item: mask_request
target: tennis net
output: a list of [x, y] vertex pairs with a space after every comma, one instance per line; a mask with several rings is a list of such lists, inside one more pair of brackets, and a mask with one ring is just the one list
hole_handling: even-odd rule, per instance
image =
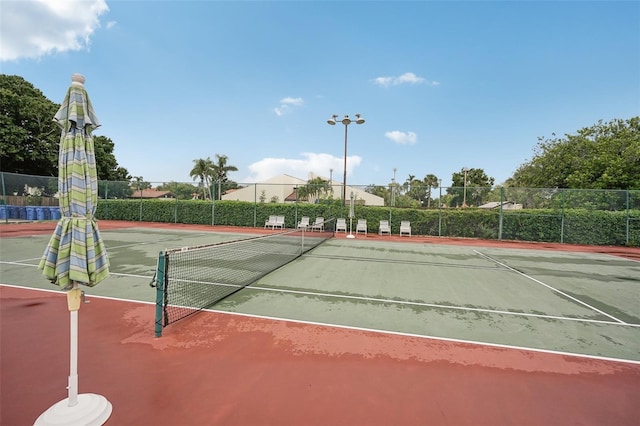
[[304, 229], [288, 230], [283, 232], [228, 242], [166, 250], [159, 253], [156, 273], [152, 286], [156, 287], [156, 308], [155, 333], [158, 338], [166, 326], [214, 304], [301, 256], [334, 236], [335, 218], [324, 221], [324, 228], [311, 230]]

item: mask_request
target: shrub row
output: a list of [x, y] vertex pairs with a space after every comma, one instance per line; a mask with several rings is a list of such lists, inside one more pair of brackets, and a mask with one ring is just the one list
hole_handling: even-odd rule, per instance
[[[558, 242], [593, 245], [619, 245], [640, 246], [640, 210], [624, 211], [606, 211], [579, 209], [554, 210], [550, 209], [528, 209], [503, 212], [502, 217], [498, 210], [465, 209], [400, 209], [396, 208], [355, 206], [354, 229], [356, 219], [366, 219], [369, 233], [378, 233], [379, 220], [389, 220], [393, 233], [398, 233], [401, 220], [411, 221], [413, 235], [420, 235], [515, 240], [539, 242]], [[252, 203], [237, 201], [209, 201], [187, 200], [99, 200], [96, 216], [99, 219], [254, 227], [262, 227], [270, 215], [285, 215], [285, 228], [295, 228], [302, 217], [307, 215], [312, 221], [317, 217], [331, 218], [348, 216], [349, 208], [338, 203], [320, 204], [302, 204]]]

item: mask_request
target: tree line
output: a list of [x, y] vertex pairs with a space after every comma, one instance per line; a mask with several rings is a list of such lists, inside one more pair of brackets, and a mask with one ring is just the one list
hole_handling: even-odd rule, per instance
[[[511, 177], [503, 183], [504, 187], [579, 189], [640, 189], [640, 116], [627, 119], [615, 119], [608, 122], [600, 121], [594, 125], [563, 137], [539, 138], [531, 159], [519, 166]], [[43, 93], [22, 77], [0, 74], [0, 170], [7, 172], [43, 176], [57, 176], [59, 139], [59, 129], [52, 120], [60, 105], [44, 97]], [[482, 168], [471, 168], [452, 173], [450, 185], [446, 185], [445, 196], [441, 196], [442, 178], [428, 173], [421, 179], [411, 173], [403, 183], [393, 181], [385, 186], [369, 185], [366, 190], [385, 199], [387, 204], [399, 207], [431, 207], [436, 202], [453, 206], [476, 205], [477, 200], [484, 199], [495, 183]], [[180, 198], [220, 199], [223, 193], [239, 185], [228, 178], [228, 173], [239, 169], [229, 164], [227, 156], [215, 154], [215, 161], [209, 157], [196, 159], [189, 176], [198, 181], [197, 186], [186, 183], [171, 182], [160, 185], [156, 189], [170, 191]], [[114, 185], [111, 193], [126, 197], [126, 192], [150, 188], [150, 184], [141, 176], [132, 176], [127, 169], [119, 165], [114, 154], [115, 143], [108, 137], [97, 135], [94, 139], [98, 180], [120, 182], [123, 187], [116, 190]], [[332, 197], [330, 183], [318, 177], [297, 189], [299, 200]], [[440, 187], [437, 198], [434, 191]]]

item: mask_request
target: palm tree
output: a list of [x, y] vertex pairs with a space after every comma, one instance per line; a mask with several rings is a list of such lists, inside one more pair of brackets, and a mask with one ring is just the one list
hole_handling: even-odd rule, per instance
[[410, 192], [411, 188], [411, 185], [414, 183], [415, 179], [415, 175], [409, 174], [407, 179], [404, 183], [403, 185], [403, 189], [407, 192]]
[[300, 199], [305, 199], [310, 202], [312, 200], [319, 199], [322, 193], [329, 193], [331, 189], [330, 181], [317, 177], [307, 181], [306, 185], [297, 188], [297, 197]]
[[432, 188], [436, 188], [440, 183], [440, 181], [436, 175], [430, 173], [430, 174], [426, 175], [422, 181], [424, 185], [428, 188], [427, 191], [427, 208], [431, 207], [431, 190]]
[[203, 158], [193, 160], [194, 166], [189, 175], [194, 179], [192, 180], [200, 179], [200, 186], [202, 187], [203, 195], [204, 199], [210, 198], [210, 180], [213, 173], [213, 169], [214, 165], [209, 156], [207, 159], [201, 159]]
[[216, 180], [218, 184], [218, 189], [216, 199], [220, 200], [222, 195], [221, 188], [221, 184], [228, 181], [227, 173], [233, 171], [238, 171], [237, 167], [231, 165], [227, 165], [228, 156], [224, 155], [220, 155], [216, 154], [217, 163], [211, 166], [212, 171], [211, 175], [212, 179]]
[[432, 174], [429, 174], [424, 177], [423, 182], [424, 184], [427, 188], [427, 208], [431, 207], [430, 206], [431, 196], [431, 192], [432, 188], [436, 188], [439, 184], [439, 180], [436, 175]]

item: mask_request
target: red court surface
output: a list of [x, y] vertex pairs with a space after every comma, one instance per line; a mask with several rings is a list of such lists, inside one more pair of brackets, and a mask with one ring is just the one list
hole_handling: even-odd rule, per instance
[[[298, 323], [209, 312], [202, 312], [168, 327], [161, 338], [153, 337], [153, 305], [91, 297], [91, 303], [82, 305], [79, 316], [79, 392], [104, 395], [114, 406], [107, 425], [546, 425], [637, 425], [640, 417], [640, 365], [603, 360]], [[44, 410], [67, 397], [66, 383], [69, 372], [69, 318], [65, 294], [0, 286], [1, 375], [0, 422], [3, 426], [31, 425]]]

